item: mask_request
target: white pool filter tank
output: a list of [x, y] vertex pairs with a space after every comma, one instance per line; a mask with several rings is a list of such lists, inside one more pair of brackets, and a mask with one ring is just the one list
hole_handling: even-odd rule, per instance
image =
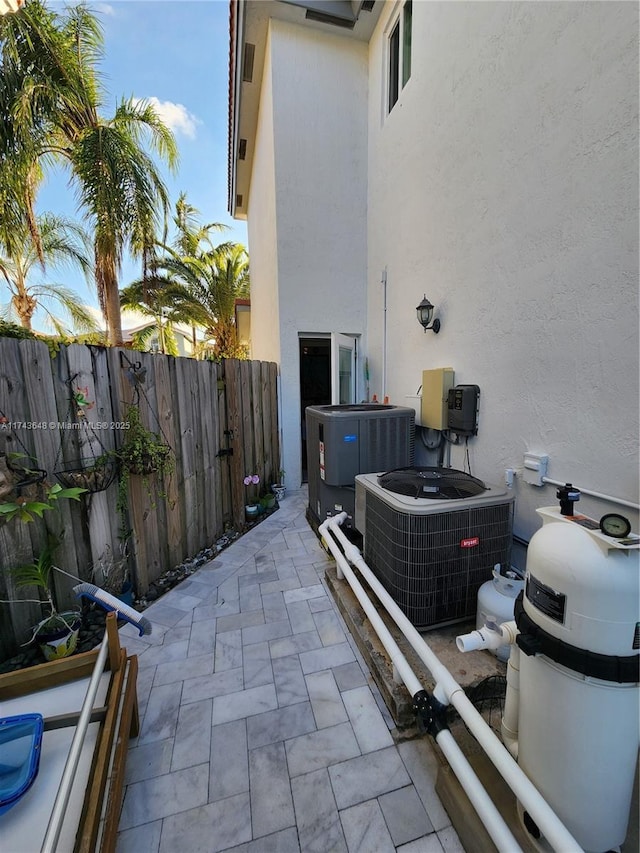
[[[544, 526], [533, 535], [528, 550], [524, 594], [516, 600], [515, 618], [520, 632], [516, 640], [520, 650], [520, 695], [518, 719], [518, 763], [586, 852], [601, 853], [621, 846], [626, 837], [639, 744], [640, 537], [629, 533], [606, 535], [594, 521], [583, 516], [563, 515], [558, 508], [538, 509]], [[530, 816], [519, 807], [520, 818], [538, 849], [550, 849]]]

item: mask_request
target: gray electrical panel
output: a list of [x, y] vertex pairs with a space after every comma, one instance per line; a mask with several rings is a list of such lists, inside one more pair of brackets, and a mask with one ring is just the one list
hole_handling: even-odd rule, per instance
[[448, 390], [448, 428], [457, 434], [463, 436], [477, 435], [478, 409], [478, 401], [480, 393], [479, 385], [458, 385]]
[[309, 505], [311, 511], [320, 522], [345, 510], [350, 517], [344, 526], [351, 527], [355, 508], [355, 478], [357, 474], [385, 471], [414, 464], [415, 412], [413, 408], [379, 404], [310, 406], [305, 410], [307, 450]]

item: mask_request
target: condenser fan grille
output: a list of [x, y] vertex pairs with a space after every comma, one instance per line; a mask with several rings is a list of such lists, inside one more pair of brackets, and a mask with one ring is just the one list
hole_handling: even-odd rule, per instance
[[476, 610], [477, 594], [481, 585], [491, 577], [491, 569], [497, 563], [509, 565], [512, 528], [512, 502], [421, 514], [412, 514], [396, 510], [375, 494], [369, 493], [366, 498], [366, 521], [364, 537], [364, 555], [366, 562], [397, 604], [416, 627], [422, 628], [473, 617]]
[[483, 481], [465, 472], [459, 470], [426, 466], [412, 466], [392, 470], [380, 475], [378, 479], [379, 485], [391, 492], [415, 498], [446, 499], [462, 499], [479, 495], [486, 491], [487, 487]]

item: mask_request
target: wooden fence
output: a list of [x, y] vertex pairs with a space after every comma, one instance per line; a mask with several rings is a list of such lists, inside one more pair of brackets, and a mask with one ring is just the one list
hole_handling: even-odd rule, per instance
[[[278, 480], [280, 461], [277, 403], [277, 367], [275, 363], [227, 360], [219, 364], [120, 349], [76, 345], [62, 346], [53, 359], [46, 345], [38, 341], [0, 338], [0, 421], [0, 453], [28, 453], [47, 474], [47, 483], [56, 483], [55, 473], [80, 460], [92, 460], [119, 447], [123, 439], [127, 404], [137, 403], [144, 425], [169, 443], [175, 456], [175, 468], [170, 475], [129, 476], [127, 507], [122, 517], [117, 508], [119, 478], [105, 490], [83, 495], [79, 501], [65, 500], [30, 524], [16, 518], [0, 523], [0, 599], [34, 598], [17, 589], [8, 569], [32, 561], [45, 543], [48, 529], [64, 536], [55, 554], [56, 564], [75, 576], [100, 584], [94, 569], [108, 570], [125, 559], [129, 574], [138, 595], [166, 571], [214, 543], [228, 527], [244, 527], [245, 475], [258, 473], [262, 490]], [[0, 662], [15, 653], [16, 643], [28, 638], [28, 628], [41, 618], [39, 605], [22, 603], [0, 604]], [[72, 601], [73, 582], [56, 574], [56, 589], [61, 607]]]

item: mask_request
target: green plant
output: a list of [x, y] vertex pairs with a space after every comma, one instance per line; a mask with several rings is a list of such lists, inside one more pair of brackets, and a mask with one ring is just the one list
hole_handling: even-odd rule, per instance
[[0, 502], [0, 518], [9, 521], [16, 517], [25, 522], [33, 522], [35, 516], [42, 518], [44, 512], [55, 508], [58, 500], [63, 499], [79, 500], [79, 496], [88, 490], [80, 488], [64, 488], [58, 484], [50, 486], [45, 486], [43, 499], [20, 496], [11, 501]]
[[260, 504], [264, 510], [271, 509], [275, 506], [276, 496], [272, 493], [265, 493], [260, 499]]
[[[13, 603], [28, 602], [38, 603], [49, 609], [46, 615], [33, 627], [31, 638], [23, 645], [28, 645], [41, 634], [59, 631], [77, 631], [79, 615], [73, 611], [59, 612], [54, 599], [52, 581], [52, 572], [56, 570], [62, 572], [54, 563], [54, 555], [61, 543], [61, 539], [52, 533], [48, 531], [46, 543], [33, 562], [11, 569], [10, 572], [15, 579], [17, 587], [35, 587], [44, 592], [47, 600], [37, 599], [18, 599]], [[65, 656], [75, 650], [75, 639], [74, 641], [52, 646], [46, 655], [49, 660], [55, 656]]]
[[123, 443], [116, 455], [128, 473], [139, 475], [147, 475], [154, 472], [164, 474], [173, 472], [175, 462], [170, 446], [163, 441], [158, 434], [147, 429], [141, 421], [139, 409], [135, 405], [131, 405], [126, 409], [125, 420], [128, 424]]
[[131, 474], [143, 476], [143, 481], [149, 495], [148, 475], [155, 472], [165, 475], [172, 473], [175, 467], [175, 460], [171, 447], [161, 440], [160, 436], [145, 427], [141, 421], [139, 408], [132, 404], [127, 407], [124, 419], [128, 426], [123, 443], [115, 454], [120, 463], [120, 467], [116, 505], [121, 521], [121, 538], [125, 539], [129, 534], [125, 522], [128, 505], [128, 496], [129, 478]]
[[50, 532], [47, 537], [47, 542], [33, 562], [10, 570], [16, 582], [17, 587], [35, 586], [45, 592], [47, 598], [46, 603], [50, 610], [49, 617], [54, 616], [57, 612], [50, 583], [54, 554], [60, 544], [61, 540]]
[[256, 505], [258, 502], [258, 494], [257, 490], [252, 489], [252, 486], [257, 486], [260, 482], [260, 478], [258, 474], [250, 474], [246, 475], [243, 481], [244, 484], [247, 488], [247, 506]]

